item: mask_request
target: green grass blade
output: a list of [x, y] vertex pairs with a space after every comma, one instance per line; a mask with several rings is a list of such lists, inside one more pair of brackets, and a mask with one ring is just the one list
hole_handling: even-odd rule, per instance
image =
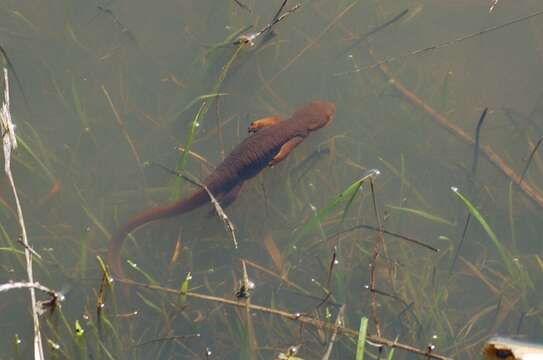
[[404, 170], [400, 170], [400, 171], [389, 162], [382, 158], [379, 158], [379, 162], [380, 160], [390, 172], [391, 171], [395, 176], [399, 177], [401, 181], [403, 186], [407, 186], [410, 189], [425, 208], [431, 208], [430, 204], [427, 202], [423, 196], [411, 182], [406, 178]]
[[[178, 165], [176, 168], [176, 172], [180, 174], [182, 173], [185, 167], [188, 160], [188, 156], [192, 147], [193, 140], [200, 123], [200, 120], [203, 116], [207, 110], [207, 102], [203, 101], [200, 106], [200, 107], [193, 120], [191, 126], [189, 133], [188, 133], [185, 145], [185, 150], [182, 155]], [[175, 200], [180, 197], [182, 189], [182, 180], [183, 180], [180, 176], [176, 176], [173, 181], [174, 184], [172, 193], [170, 199]]]
[[228, 93], [220, 92], [216, 93], [212, 93], [201, 95], [195, 98], [191, 101], [181, 110], [177, 113], [173, 115], [171, 119], [173, 120], [178, 119], [181, 115], [187, 111], [195, 105], [200, 102], [204, 102], [210, 100], [211, 100], [217, 97], [229, 95]]
[[84, 197], [79, 188], [75, 187], [76, 192], [78, 196], [81, 200], [82, 202], [81, 206], [84, 211], [89, 218], [96, 227], [102, 232], [106, 239], [110, 239], [111, 238], [111, 234], [98, 218], [99, 217], [95, 216], [87, 205], [87, 203]]
[[41, 168], [50, 182], [52, 184], [56, 182], [56, 178], [55, 177], [49, 169], [32, 150], [28, 145], [20, 136], [16, 135], [18, 144], [20, 148], [23, 148], [30, 156]]
[[356, 360], [363, 360], [364, 358], [365, 346], [367, 331], [368, 322], [368, 318], [366, 317], [362, 317], [360, 323], [359, 334], [357, 344]]
[[186, 304], [187, 296], [189, 289], [190, 281], [192, 278], [192, 276], [191, 272], [188, 272], [180, 288], [179, 295], [179, 304], [180, 306], [184, 306]]
[[363, 177], [353, 183], [337, 196], [323, 208], [315, 212], [315, 214], [295, 233], [294, 242], [296, 242], [303, 236], [312, 230], [318, 227], [323, 219], [330, 215], [333, 211], [337, 209], [340, 204], [347, 201], [347, 204], [343, 211], [347, 211], [351, 205], [355, 194], [359, 191], [364, 181], [365, 181], [372, 176], [379, 174], [378, 170], [370, 170], [365, 173]]
[[112, 290], [112, 278], [106, 265], [106, 264], [101, 257], [102, 256], [97, 255], [96, 258], [97, 261], [100, 269], [102, 273], [105, 277], [106, 283], [111, 292]]
[[79, 94], [75, 80], [76, 79], [72, 77], [71, 92], [72, 90], [72, 98], [74, 103], [74, 107], [79, 118], [81, 122], [82, 126], [83, 129], [87, 129], [91, 127], [90, 126], [84, 109], [83, 104], [81, 101], [81, 98]]
[[[209, 108], [210, 101], [216, 97], [206, 97], [202, 102], [199, 109], [192, 122], [185, 146], [185, 150], [183, 153], [176, 170], [178, 173], [182, 173], [187, 163], [189, 154], [192, 148], [192, 143], [201, 119], [204, 118]], [[219, 91], [228, 73], [230, 68], [240, 53], [244, 45], [239, 45], [227, 63], [223, 67], [222, 71], [219, 76], [217, 81], [214, 86], [211, 94], [219, 94]], [[182, 178], [177, 176], [174, 180], [174, 186], [171, 197], [172, 201], [180, 197], [182, 189]]]
[[536, 260], [539, 266], [541, 271], [543, 271], [543, 261], [539, 255], [535, 255]]
[[79, 320], [76, 320], [74, 326], [75, 342], [77, 350], [77, 358], [80, 359], [84, 360], [88, 359], [86, 339], [85, 332], [84, 328], [80, 324]]
[[10, 247], [0, 247], [0, 252], [10, 252], [16, 254], [25, 256], [24, 255], [24, 251], [20, 250]]
[[508, 210], [509, 220], [511, 232], [511, 238], [513, 246], [513, 249], [516, 250], [517, 248], [515, 232], [514, 210], [513, 207], [513, 190], [514, 192], [513, 186], [513, 182], [512, 180], [509, 184], [508, 189]]
[[[395, 348], [391, 347], [388, 353], [387, 360], [391, 360], [393, 359], [394, 351], [395, 353]], [[397, 342], [398, 338], [399, 337], [396, 337], [395, 342]]]
[[154, 285], [158, 285], [158, 282], [152, 278], [149, 274], [142, 269], [135, 263], [129, 260], [126, 260], [126, 261], [131, 268], [143, 275], [148, 282], [149, 283]]
[[141, 293], [139, 292], [137, 292], [137, 296], [149, 307], [154, 310], [159, 314], [162, 314], [162, 311], [160, 307], [155, 304]]
[[362, 182], [359, 182], [359, 185], [354, 189], [353, 190], [351, 195], [347, 202], [347, 203], [344, 208], [341, 221], [340, 224], [343, 224], [346, 218], [348, 212], [353, 203], [355, 198], [359, 191], [362, 185]]
[[250, 29], [251, 26], [246, 26], [233, 32], [226, 37], [223, 41], [212, 46], [208, 49], [199, 57], [197, 59], [193, 64], [198, 63], [203, 63], [203, 64], [207, 63], [207, 59], [212, 53], [218, 49], [228, 46], [232, 45], [236, 38], [237, 38], [242, 34]]
[[76, 319], [74, 327], [74, 333], [76, 337], [82, 337], [84, 334], [84, 330], [79, 321], [79, 320]]
[[436, 223], [444, 224], [450, 226], [455, 226], [455, 224], [439, 216], [432, 214], [429, 213], [423, 210], [411, 208], [395, 206], [393, 205], [386, 205], [386, 207], [391, 209], [405, 212], [414, 215], [418, 216]]
[[452, 72], [448, 71], [447, 72], [444, 78], [441, 88], [441, 93], [439, 103], [440, 103], [440, 107], [441, 112], [446, 113], [447, 107], [449, 100], [449, 85]]
[[474, 218], [478, 221], [485, 231], [491, 240], [493, 244], [497, 250], [500, 257], [502, 261], [505, 265], [510, 275], [515, 277], [517, 276], [513, 276], [518, 273], [513, 263], [512, 258], [505, 247], [501, 243], [492, 229], [478, 210], [466, 197], [459, 192], [457, 188], [451, 186], [451, 189], [462, 201], [468, 210]]

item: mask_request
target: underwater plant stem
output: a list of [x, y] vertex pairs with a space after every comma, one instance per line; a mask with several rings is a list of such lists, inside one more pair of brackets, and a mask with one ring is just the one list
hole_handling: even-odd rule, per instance
[[278, 77], [298, 60], [306, 51], [310, 49], [317, 44], [324, 35], [329, 32], [331, 28], [335, 26], [358, 2], [360, 0], [354, 0], [332, 19], [328, 25], [314, 38], [308, 42], [306, 46], [301, 49], [298, 53], [277, 72], [275, 74], [269, 81], [269, 83], [273, 83]]
[[220, 155], [220, 159], [222, 162], [225, 158], [225, 150], [224, 143], [221, 117], [220, 112], [220, 106], [219, 102], [220, 98], [218, 96], [215, 101], [215, 106], [217, 125], [217, 137], [219, 148]]
[[370, 177], [370, 186], [373, 206], [378, 227], [377, 235], [375, 244], [370, 265], [370, 285], [372, 317], [375, 324], [377, 336], [381, 337], [381, 329], [378, 310], [376, 287], [376, 274], [377, 260], [380, 255], [381, 249], [384, 249], [385, 245], [384, 240], [382, 223], [379, 216], [376, 199], [375, 196], [373, 180]]
[[[209, 98], [205, 97], [201, 102], [198, 110], [192, 122], [184, 147], [185, 151], [183, 153], [176, 169], [176, 173], [183, 173], [184, 170], [189, 157], [189, 154], [192, 150], [192, 145], [200, 120], [204, 118], [209, 108], [209, 101], [217, 96]], [[239, 44], [234, 52], [228, 61], [223, 67], [218, 79], [213, 88], [212, 93], [217, 94], [227, 76], [230, 68], [239, 55], [245, 44]], [[174, 191], [172, 198], [175, 199], [179, 198], [181, 191], [181, 181], [178, 177], [175, 182]], [[222, 129], [218, 128], [218, 132]]]
[[239, 0], [234, 0], [234, 1], [239, 7], [244, 9], [250, 13], [252, 13], [251, 9], [245, 4], [243, 3]]
[[534, 147], [530, 155], [520, 178], [519, 187], [526, 175], [529, 167], [533, 159], [536, 152], [541, 144], [543, 140], [543, 136], [542, 138], [540, 138]]
[[141, 171], [141, 165], [142, 163], [141, 158], [134, 143], [129, 135], [125, 125], [112, 100], [110, 96], [108, 91], [104, 85], [102, 85], [101, 88], [108, 102], [115, 117], [118, 126], [125, 137], [130, 147], [134, 157], [136, 160]]
[[332, 333], [332, 335], [326, 351], [322, 358], [322, 360], [329, 360], [332, 353], [333, 347], [336, 341], [338, 331], [338, 327], [343, 323], [344, 323], [345, 304], [343, 304], [340, 308], [337, 315], [335, 323], [335, 328]]
[[478, 165], [478, 161], [480, 152], [480, 134], [482, 126], [488, 110], [488, 108], [485, 108], [482, 113], [478, 122], [476, 129], [475, 142], [473, 159], [472, 170], [472, 176], [475, 177]]
[[434, 44], [426, 47], [408, 51], [396, 56], [388, 57], [381, 60], [375, 59], [375, 63], [349, 71], [333, 74], [336, 76], [344, 76], [359, 72], [373, 69], [409, 57], [425, 54], [431, 51], [454, 45], [467, 40], [492, 32], [505, 28], [512, 25], [526, 21], [539, 16], [543, 15], [543, 10], [536, 12], [510, 21], [486, 28], [482, 30], [453, 39]]
[[411, 243], [422, 247], [435, 252], [439, 252], [439, 249], [423, 242], [419, 240], [409, 237], [405, 235], [390, 231], [383, 228], [381, 229], [377, 228], [377, 227], [365, 224], [358, 224], [344, 230], [339, 231], [329, 236], [325, 239], [321, 241], [316, 243], [307, 250], [308, 251], [315, 246], [325, 241], [328, 241], [340, 235], [362, 228], [370, 230], [379, 232], [380, 231], [385, 234], [404, 240]]
[[404, 9], [403, 11], [379, 25], [368, 31], [357, 38], [335, 57], [338, 59], [346, 55], [351, 51], [355, 49], [365, 40], [376, 33], [384, 29], [393, 24], [399, 20], [409, 12], [409, 9]]

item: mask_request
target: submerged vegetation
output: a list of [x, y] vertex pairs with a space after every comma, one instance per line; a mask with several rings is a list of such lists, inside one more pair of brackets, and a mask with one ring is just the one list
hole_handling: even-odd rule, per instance
[[[4, 139], [15, 131], [18, 148], [11, 155], [11, 164], [26, 223], [27, 241], [8, 178], [0, 177], [0, 358], [38, 358], [32, 316], [38, 313], [45, 359], [342, 359], [479, 358], [484, 342], [496, 333], [541, 341], [543, 326], [543, 255], [540, 235], [543, 231], [543, 138], [541, 82], [543, 10], [529, 2], [488, 4], [357, 0], [297, 1], [232, 0], [139, 2], [121, 0], [109, 3], [10, 3], [1, 8], [0, 46], [11, 80], [11, 111], [16, 129], [1, 127]], [[219, 205], [148, 225], [130, 235], [123, 253], [128, 279], [114, 279], [104, 258], [111, 233], [135, 211], [189, 194], [244, 137], [251, 120], [285, 113], [317, 97], [337, 103], [337, 120], [292, 152], [286, 160], [245, 184], [239, 199], [225, 210]], [[34, 279], [28, 281], [25, 254], [32, 257]], [[37, 288], [37, 302], [22, 293]]]

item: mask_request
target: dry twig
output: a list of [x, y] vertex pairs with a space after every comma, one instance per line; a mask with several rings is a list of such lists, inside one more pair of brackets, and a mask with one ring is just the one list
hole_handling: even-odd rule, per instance
[[[389, 82], [411, 104], [425, 112], [440, 125], [468, 144], [475, 145], [475, 139], [464, 130], [452, 122], [444, 115], [440, 113], [431, 107], [420, 98], [397, 79], [395, 78], [387, 65], [383, 63], [378, 66], [383, 74], [388, 78]], [[501, 171], [515, 184], [520, 188], [523, 193], [539, 207], [543, 208], [543, 194], [531, 185], [525, 181], [521, 181], [521, 177], [488, 145], [480, 145], [480, 151], [489, 161]], [[370, 48], [370, 52], [373, 56], [373, 53]]]
[[336, 342], [337, 334], [338, 333], [337, 328], [343, 325], [344, 321], [345, 305], [342, 305], [337, 315], [335, 325], [336, 327], [333, 332], [326, 352], [325, 353], [322, 358], [322, 360], [329, 360], [332, 352], [333, 346]]
[[2, 292], [15, 289], [27, 288], [31, 288], [39, 290], [47, 293], [51, 295], [60, 298], [64, 297], [60, 294], [60, 293], [46, 287], [37, 282], [32, 283], [28, 282], [11, 282], [4, 284], [0, 285], [0, 292]]
[[[13, 176], [11, 172], [11, 152], [17, 148], [17, 142], [15, 134], [15, 124], [12, 122], [10, 110], [8, 73], [6, 68], [4, 68], [4, 97], [0, 111], [0, 126], [2, 137], [4, 157], [4, 170], [9, 180], [13, 195], [15, 200], [22, 240], [25, 249], [26, 269], [29, 283], [34, 283], [34, 279], [32, 265], [32, 254], [28, 241], [24, 219]], [[36, 300], [35, 287], [29, 287], [31, 299], [31, 303], [34, 327], [34, 360], [44, 360], [44, 355], [39, 320], [38, 316], [40, 311]]]
[[[194, 299], [198, 299], [233, 306], [240, 308], [248, 308], [253, 311], [276, 315], [289, 320], [295, 321], [301, 324], [309, 325], [332, 332], [336, 331], [339, 334], [351, 337], [358, 337], [358, 331], [342, 326], [340, 326], [317, 319], [305, 314], [295, 313], [291, 313], [287, 311], [251, 304], [247, 304], [243, 301], [234, 300], [193, 292], [187, 292], [186, 296]], [[371, 342], [417, 354], [424, 356], [428, 359], [449, 360], [453, 359], [433, 352], [429, 352], [415, 347], [382, 337], [371, 335], [367, 335], [367, 340]], [[137, 282], [127, 279], [118, 279], [118, 282], [128, 285], [175, 294], [176, 296], [180, 293], [178, 289], [168, 288], [156, 285], [146, 284]]]
[[255, 40], [262, 35], [270, 31], [271, 31], [272, 27], [284, 19], [284, 18], [298, 10], [301, 6], [301, 4], [298, 4], [287, 10], [282, 15], [278, 16], [276, 15], [270, 24], [268, 24], [258, 32], [250, 34], [245, 34], [240, 36], [234, 41], [234, 45], [247, 44], [251, 46], [255, 46]]
[[177, 172], [162, 165], [157, 163], [151, 163], [160, 167], [166, 171], [176, 176], [180, 177], [194, 185], [198, 186], [206, 191], [215, 210], [218, 216], [222, 221], [227, 231], [231, 234], [233, 241], [235, 249], [239, 248], [236, 236], [236, 229], [234, 224], [228, 217], [222, 208], [219, 202], [211, 192], [207, 186], [196, 179]]

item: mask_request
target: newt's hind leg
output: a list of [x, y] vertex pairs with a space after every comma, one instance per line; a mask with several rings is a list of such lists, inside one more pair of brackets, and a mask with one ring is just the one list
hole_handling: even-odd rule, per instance
[[286, 158], [291, 151], [303, 141], [303, 137], [294, 137], [284, 144], [282, 146], [279, 151], [269, 163], [268, 166], [272, 167], [278, 163]]
[[283, 120], [278, 116], [274, 116], [265, 118], [253, 121], [249, 126], [248, 128], [248, 132], [250, 133], [254, 133], [258, 131], [260, 129], [265, 127], [274, 125], [278, 123]]

